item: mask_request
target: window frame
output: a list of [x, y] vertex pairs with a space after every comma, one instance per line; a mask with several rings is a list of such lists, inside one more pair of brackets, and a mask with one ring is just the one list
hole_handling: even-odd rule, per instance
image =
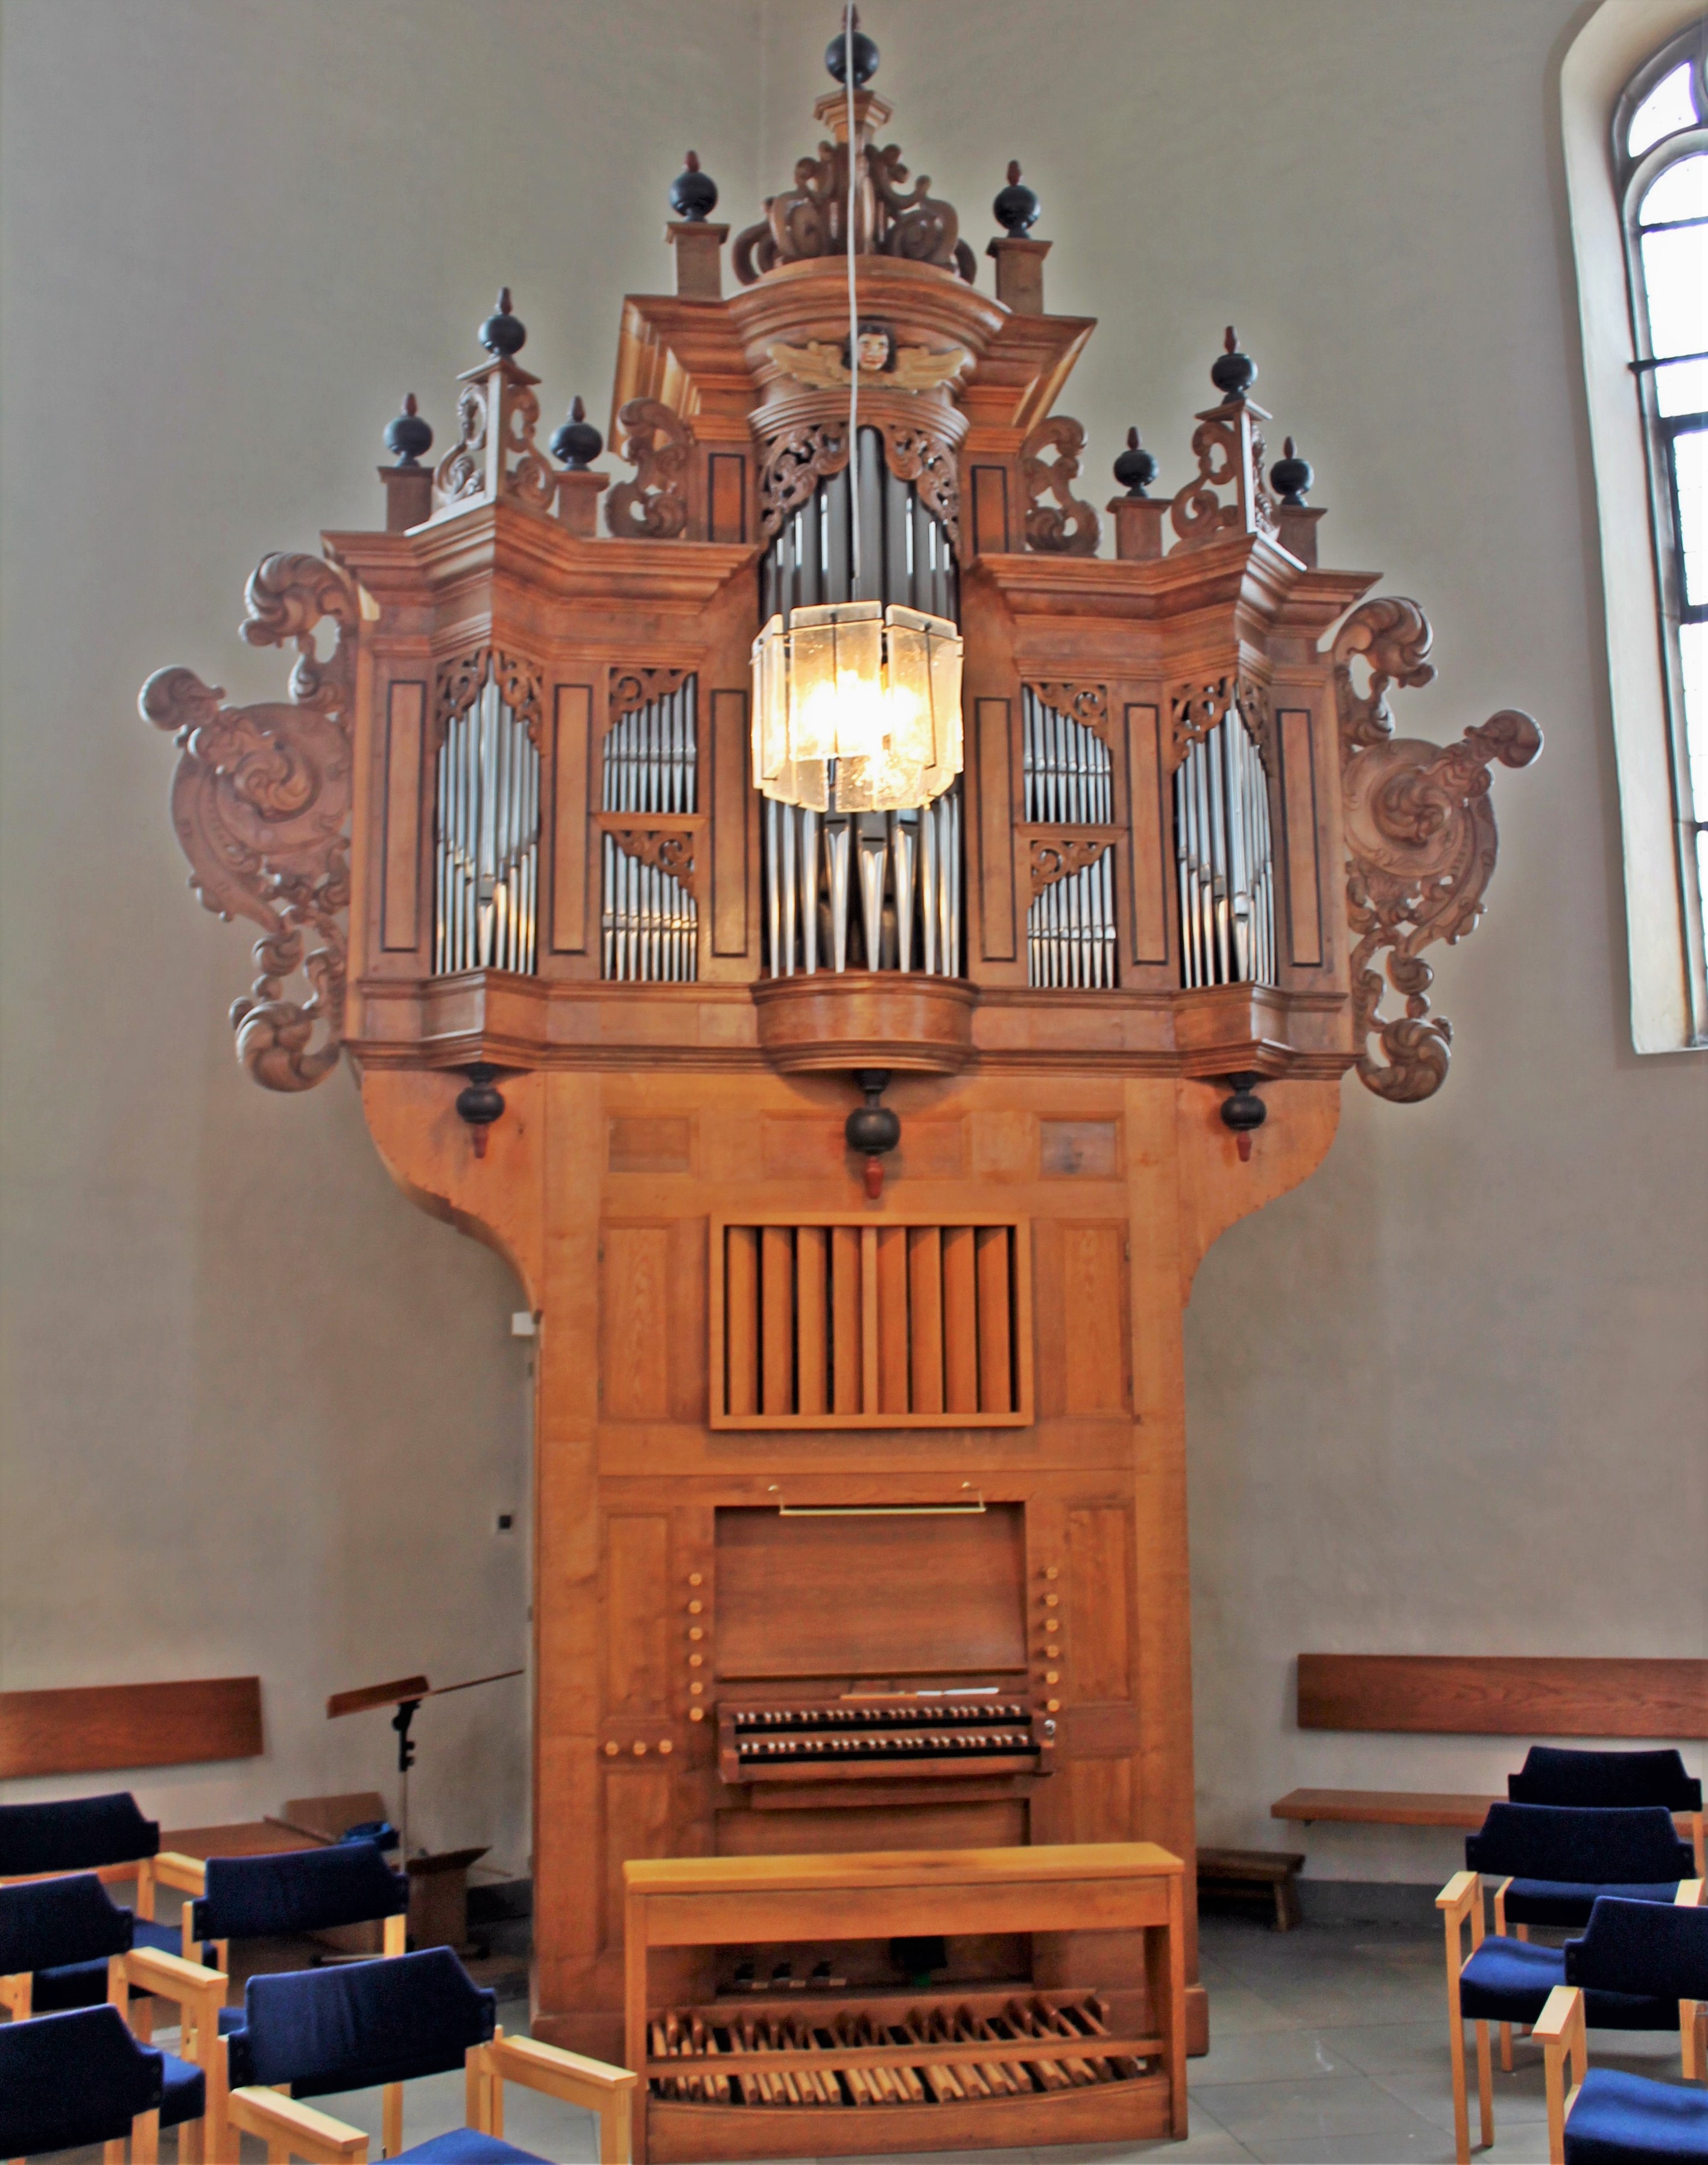
[[1621, 150], [1631, 115], [1658, 81], [1692, 50], [1705, 26], [1701, 0], [1600, 0], [1563, 49], [1559, 63], [1560, 135], [1568, 235], [1574, 266], [1605, 612], [1603, 624], [1623, 856], [1632, 1044], [1639, 1055], [1708, 1048], [1708, 992], [1694, 840], [1684, 748], [1676, 616], [1667, 606], [1677, 589], [1670, 544], [1677, 527], [1669, 496], [1657, 503], [1653, 371], [1637, 367], [1648, 355], [1646, 304], [1632, 275], [1633, 206], [1659, 171], [1690, 150], [1683, 130], [1632, 161]]
[[[1708, 831], [1708, 805], [1695, 804], [1690, 772], [1679, 627], [1708, 620], [1708, 602], [1693, 606], [1687, 600], [1674, 442], [1679, 435], [1708, 429], [1708, 404], [1686, 414], [1663, 415], [1658, 392], [1658, 366], [1682, 357], [1655, 356], [1648, 301], [1648, 277], [1642, 258], [1640, 208], [1648, 192], [1668, 170], [1692, 157], [1708, 154], [1708, 18], [1705, 15], [1664, 44], [1631, 76], [1614, 106], [1610, 147], [1617, 187], [1633, 352], [1631, 366], [1644, 435], [1674, 827], [1675, 835], [1691, 1041], [1708, 1041], [1708, 953], [1697, 835]], [[1634, 157], [1626, 149], [1633, 118], [1648, 96], [1682, 65], [1690, 68], [1697, 124], [1668, 134]], [[1698, 725], [1708, 730], [1708, 715]]]

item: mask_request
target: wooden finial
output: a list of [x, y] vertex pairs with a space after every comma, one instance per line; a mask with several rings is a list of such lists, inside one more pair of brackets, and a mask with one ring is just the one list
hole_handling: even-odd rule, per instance
[[419, 416], [416, 395], [412, 392], [405, 396], [402, 413], [388, 424], [382, 437], [386, 447], [396, 455], [399, 467], [414, 467], [433, 443], [433, 431], [429, 424]]
[[993, 215], [1011, 239], [1022, 238], [1036, 221], [1041, 208], [1037, 194], [1021, 182], [1021, 166], [1017, 160], [1010, 160], [1007, 168], [1007, 185], [999, 192], [992, 205]]
[[1128, 498], [1146, 499], [1148, 483], [1154, 479], [1159, 469], [1155, 456], [1143, 447], [1137, 427], [1129, 427], [1127, 435], [1127, 448], [1113, 462], [1114, 477], [1126, 489]]
[[1213, 383], [1222, 392], [1224, 403], [1242, 402], [1258, 373], [1256, 364], [1239, 350], [1235, 328], [1230, 324], [1225, 330], [1223, 353], [1217, 357], [1210, 371]]
[[702, 171], [697, 152], [691, 149], [686, 153], [684, 170], [670, 186], [668, 200], [673, 210], [684, 220], [696, 223], [703, 222], [716, 206], [719, 197], [717, 185], [711, 176]]
[[511, 292], [507, 286], [500, 289], [496, 310], [481, 327], [481, 341], [487, 350], [502, 358], [512, 357], [524, 345], [527, 335], [525, 326], [514, 313]]

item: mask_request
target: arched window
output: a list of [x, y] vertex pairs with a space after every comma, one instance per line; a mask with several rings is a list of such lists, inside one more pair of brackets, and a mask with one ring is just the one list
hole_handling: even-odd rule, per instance
[[1703, 77], [1708, 21], [1672, 40], [1635, 75], [1616, 108], [1612, 150], [1620, 192], [1635, 354], [1632, 370], [1645, 427], [1675, 811], [1681, 845], [1681, 888], [1690, 918], [1690, 945], [1700, 957], [1703, 898], [1708, 892], [1708, 90]]

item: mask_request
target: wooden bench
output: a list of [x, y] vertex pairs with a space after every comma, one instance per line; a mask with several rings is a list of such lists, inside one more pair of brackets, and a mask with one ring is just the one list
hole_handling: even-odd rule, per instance
[[[635, 2160], [757, 2159], [1185, 2136], [1186, 2127], [1184, 1902], [1181, 1860], [1148, 1842], [797, 1856], [631, 1860], [624, 1863], [626, 2063], [642, 2078], [634, 2131]], [[1119, 1931], [1143, 1934], [1152, 2034], [1128, 2036], [1096, 1995], [1012, 1987], [894, 1996], [799, 1994], [788, 2014], [807, 2019], [801, 2031], [771, 2013], [750, 2042], [741, 2014], [729, 2004], [655, 2014], [649, 2006], [649, 1957], [653, 1948], [890, 1938], [900, 1927], [911, 1936]]]
[[1267, 1907], [1273, 1904], [1274, 1930], [1289, 1931], [1301, 1923], [1301, 1911], [1295, 1882], [1305, 1859], [1303, 1854], [1201, 1847], [1196, 1851], [1196, 1880], [1201, 1903], [1206, 1895], [1222, 1899], [1257, 1900]]

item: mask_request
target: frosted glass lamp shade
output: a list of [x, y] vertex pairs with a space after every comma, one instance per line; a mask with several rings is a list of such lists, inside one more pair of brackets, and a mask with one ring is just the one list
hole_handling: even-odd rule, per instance
[[889, 811], [923, 805], [946, 789], [964, 764], [960, 695], [963, 642], [954, 622], [895, 605], [857, 602], [793, 610], [786, 627], [781, 615], [772, 617], [754, 644], [753, 745], [754, 783], [767, 797], [823, 812]]

